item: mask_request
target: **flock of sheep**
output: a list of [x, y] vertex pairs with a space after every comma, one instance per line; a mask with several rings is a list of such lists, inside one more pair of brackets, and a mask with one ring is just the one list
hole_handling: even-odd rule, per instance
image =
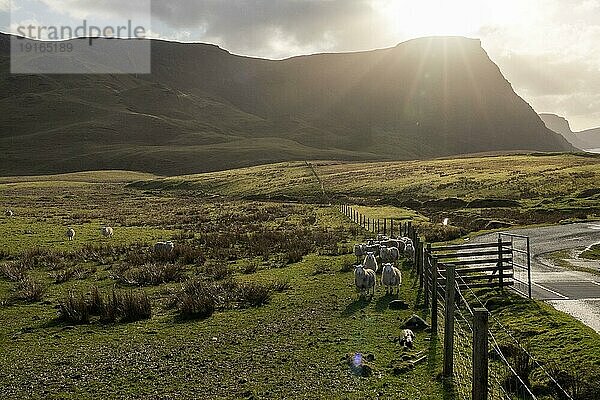
[[381, 284], [386, 290], [386, 294], [394, 294], [394, 288], [399, 294], [399, 290], [402, 280], [401, 271], [395, 266], [401, 255], [402, 255], [414, 261], [415, 251], [413, 241], [407, 237], [400, 237], [396, 239], [386, 237], [380, 234], [376, 240], [370, 240], [364, 244], [358, 244], [354, 246], [354, 252], [358, 263], [364, 257], [362, 264], [357, 265], [354, 272], [356, 289], [359, 291], [361, 297], [370, 294], [374, 296], [376, 288], [377, 274], [379, 270], [378, 258], [382, 265]]

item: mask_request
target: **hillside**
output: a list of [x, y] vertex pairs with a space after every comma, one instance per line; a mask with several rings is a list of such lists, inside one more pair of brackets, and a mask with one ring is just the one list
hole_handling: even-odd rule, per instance
[[595, 146], [584, 138], [582, 134], [578, 134], [572, 131], [569, 121], [563, 117], [553, 114], [540, 114], [540, 117], [545, 124], [547, 128], [561, 135], [570, 143], [574, 146], [580, 149], [590, 149], [599, 146]]
[[590, 149], [595, 149], [600, 148], [600, 127], [591, 129], [576, 133], [577, 137], [586, 142], [590, 144]]
[[[152, 41], [152, 75], [62, 75], [34, 76], [9, 74], [9, 36], [0, 35], [0, 103], [4, 112], [0, 115], [0, 175], [36, 174], [109, 169], [135, 170], [170, 175], [219, 170], [281, 161], [313, 159], [342, 160], [401, 160], [491, 151], [531, 150], [542, 151], [569, 151], [573, 148], [562, 138], [546, 128], [530, 106], [518, 96], [482, 48], [479, 41], [461, 38], [429, 38], [413, 40], [388, 49], [344, 54], [322, 54], [275, 61], [236, 56], [213, 45]], [[100, 60], [102, 46], [90, 48]]]

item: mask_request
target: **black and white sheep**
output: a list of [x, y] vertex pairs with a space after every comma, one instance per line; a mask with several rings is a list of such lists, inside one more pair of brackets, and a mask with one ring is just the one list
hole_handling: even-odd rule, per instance
[[405, 329], [402, 331], [402, 335], [400, 339], [400, 344], [405, 346], [412, 349], [414, 340], [416, 337], [413, 331], [409, 329]]
[[108, 238], [113, 237], [114, 233], [114, 231], [112, 227], [105, 226], [101, 228], [101, 231], [103, 236]]
[[154, 249], [155, 253], [163, 255], [167, 255], [173, 252], [174, 250], [174, 246], [173, 242], [169, 241], [165, 242], [158, 242], [154, 245]]
[[386, 294], [393, 294], [395, 288], [398, 295], [402, 281], [401, 271], [397, 268], [393, 266], [393, 264], [388, 263], [383, 265], [382, 280], [382, 284], [386, 290]]
[[355, 285], [361, 296], [365, 295], [369, 295], [370, 290], [374, 297], [376, 286], [376, 275], [374, 271], [370, 269], [363, 268], [362, 264], [355, 267], [354, 276], [355, 274]]
[[75, 236], [75, 230], [73, 228], [69, 228], [66, 232], [66, 236], [69, 241], [73, 241]]

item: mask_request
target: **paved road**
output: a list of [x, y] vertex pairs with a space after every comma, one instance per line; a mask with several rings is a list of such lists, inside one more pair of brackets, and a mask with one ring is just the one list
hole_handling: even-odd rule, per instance
[[[584, 248], [600, 242], [600, 222], [596, 223], [586, 223], [511, 230], [510, 233], [528, 236], [530, 237], [532, 261], [532, 293], [535, 298], [546, 301], [554, 307], [573, 316], [600, 333], [600, 276], [589, 273], [568, 270], [554, 265], [543, 257], [547, 254], [562, 250]], [[473, 242], [487, 242], [497, 240], [497, 234], [490, 234], [476, 238]], [[600, 262], [596, 265], [600, 271]], [[526, 274], [522, 275], [525, 281]]]

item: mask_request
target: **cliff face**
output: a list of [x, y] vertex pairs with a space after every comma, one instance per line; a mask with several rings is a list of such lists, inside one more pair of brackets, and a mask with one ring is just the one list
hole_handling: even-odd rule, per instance
[[566, 151], [574, 149], [561, 136], [549, 130], [527, 103], [515, 94], [510, 85], [476, 40], [460, 38], [427, 38], [410, 41], [389, 49], [355, 53], [311, 55], [276, 61], [235, 56], [215, 46], [154, 41], [152, 45], [152, 75], [58, 75], [40, 76], [10, 75], [8, 53], [4, 45], [9, 39], [4, 35], [0, 40], [0, 94], [4, 112], [0, 117], [0, 151], [7, 155], [0, 162], [0, 174], [58, 172], [91, 169], [130, 169], [169, 174], [197, 172], [286, 160], [323, 159], [363, 160], [368, 159], [408, 159], [490, 151], [528, 150], [545, 151]]

